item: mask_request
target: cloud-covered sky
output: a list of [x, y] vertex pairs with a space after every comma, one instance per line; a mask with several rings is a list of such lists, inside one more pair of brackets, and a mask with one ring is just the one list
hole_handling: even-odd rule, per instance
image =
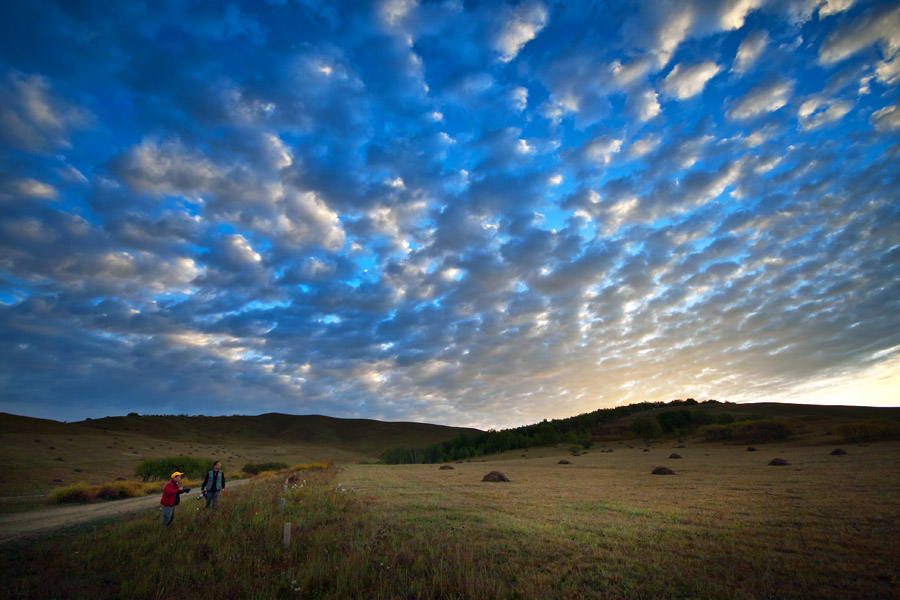
[[68, 420], [129, 412], [211, 414], [282, 412], [504, 428], [625, 403], [691, 397], [743, 402], [764, 400], [898, 405], [900, 393], [900, 4], [849, 0], [719, 0], [458, 2], [271, 0], [267, 2], [125, 2], [28, 0], [0, 5], [0, 411]]

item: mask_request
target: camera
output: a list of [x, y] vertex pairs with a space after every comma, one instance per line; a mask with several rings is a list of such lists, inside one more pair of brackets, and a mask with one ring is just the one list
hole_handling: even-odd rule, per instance
[[201, 500], [205, 498], [207, 492], [208, 491], [204, 489], [198, 494], [197, 499], [197, 500]]
[[182, 493], [189, 493], [191, 490], [191, 488], [184, 487], [183, 489], [182, 487]]

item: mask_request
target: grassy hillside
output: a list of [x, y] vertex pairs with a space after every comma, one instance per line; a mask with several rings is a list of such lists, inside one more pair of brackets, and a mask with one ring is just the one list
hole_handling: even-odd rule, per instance
[[[182, 455], [223, 460], [225, 472], [237, 473], [245, 463], [275, 461], [289, 464], [329, 461], [348, 463], [377, 459], [384, 450], [400, 445], [422, 445], [451, 438], [461, 433], [478, 434], [478, 430], [417, 423], [394, 423], [357, 419], [340, 419], [316, 415], [303, 416], [272, 413], [255, 416], [136, 416], [112, 417], [67, 423], [0, 413], [0, 497], [45, 494], [58, 487], [79, 482], [98, 483], [133, 477], [134, 468], [142, 459]], [[0, 511], [9, 510], [9, 504], [15, 500], [0, 505]]]

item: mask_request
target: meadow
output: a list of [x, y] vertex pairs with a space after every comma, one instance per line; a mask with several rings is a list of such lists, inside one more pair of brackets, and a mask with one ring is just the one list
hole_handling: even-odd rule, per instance
[[[897, 470], [900, 441], [840, 445], [848, 454], [831, 456], [832, 445], [797, 442], [761, 445], [756, 453], [743, 446], [688, 440], [683, 444], [671, 439], [652, 444], [625, 440], [596, 444], [585, 454], [572, 456], [563, 448], [534, 448], [451, 465], [453, 470], [433, 465], [346, 464], [322, 470], [297, 469], [263, 474], [224, 497], [217, 512], [207, 513], [193, 500], [182, 501], [171, 529], [160, 530], [156, 510], [1, 548], [2, 598], [497, 598], [900, 598], [900, 474]], [[509, 483], [484, 483], [481, 477], [495, 469], [509, 476]], [[291, 545], [282, 548], [283, 523], [291, 522]], [[677, 474], [657, 477], [650, 471], [663, 464]], [[774, 456], [788, 460], [789, 466], [767, 466]]]

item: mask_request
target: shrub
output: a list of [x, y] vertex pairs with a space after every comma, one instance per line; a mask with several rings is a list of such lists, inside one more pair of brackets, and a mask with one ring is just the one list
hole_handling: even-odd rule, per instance
[[142, 496], [162, 491], [163, 483], [115, 482], [90, 486], [85, 483], [80, 483], [70, 486], [59, 488], [53, 492], [52, 501], [57, 504], [70, 503], [90, 503], [102, 500], [115, 500]]
[[884, 419], [875, 419], [867, 421], [845, 424], [834, 428], [834, 433], [841, 436], [844, 441], [851, 442], [874, 441], [893, 438], [900, 437], [900, 422]]
[[54, 503], [86, 503], [91, 501], [91, 496], [88, 490], [88, 485], [84, 483], [81, 483], [70, 486], [55, 489], [52, 495], [52, 499]]
[[265, 471], [275, 471], [287, 469], [288, 465], [286, 463], [276, 462], [268, 462], [264, 463], [247, 463], [242, 467], [242, 471], [247, 474], [257, 475]]

